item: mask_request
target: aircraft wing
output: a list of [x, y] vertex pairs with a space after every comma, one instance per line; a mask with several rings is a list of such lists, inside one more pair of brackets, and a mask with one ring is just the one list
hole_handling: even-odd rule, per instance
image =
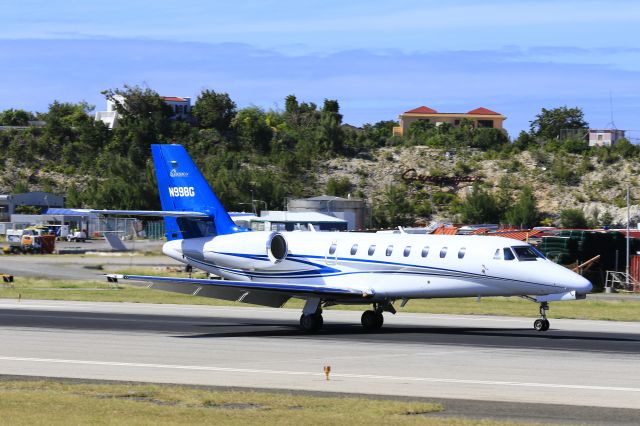
[[106, 215], [136, 216], [166, 217], [183, 217], [204, 218], [209, 217], [209, 214], [203, 212], [189, 211], [161, 211], [139, 210], [88, 210], [91, 213]]
[[108, 274], [107, 278], [109, 282], [118, 282], [122, 281], [129, 282], [134, 285], [138, 282], [147, 287], [161, 290], [220, 299], [273, 307], [280, 307], [292, 297], [299, 297], [303, 298], [313, 296], [324, 298], [355, 299], [360, 299], [373, 296], [373, 294], [353, 289], [329, 287], [324, 285], [310, 284], [274, 283], [247, 281], [237, 281], [202, 279], [177, 278], [137, 275], [126, 275]]

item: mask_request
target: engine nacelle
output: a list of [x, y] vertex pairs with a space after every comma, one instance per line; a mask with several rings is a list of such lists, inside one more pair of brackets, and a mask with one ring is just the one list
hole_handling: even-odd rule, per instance
[[278, 264], [286, 259], [288, 252], [288, 245], [286, 239], [281, 233], [275, 232], [244, 232], [217, 236], [205, 245], [204, 250], [204, 254], [206, 259], [214, 262], [218, 265], [235, 268], [246, 269], [259, 269], [268, 268]]

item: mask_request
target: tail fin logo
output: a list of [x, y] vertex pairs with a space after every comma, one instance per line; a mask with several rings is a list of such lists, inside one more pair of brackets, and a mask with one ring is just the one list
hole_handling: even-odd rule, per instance
[[175, 169], [172, 169], [170, 172], [170, 177], [174, 178], [181, 177], [188, 177], [190, 173], [186, 172], [180, 172]]

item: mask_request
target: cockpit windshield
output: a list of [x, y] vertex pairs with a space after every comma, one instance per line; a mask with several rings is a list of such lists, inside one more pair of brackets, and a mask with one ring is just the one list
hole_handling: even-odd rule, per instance
[[515, 246], [511, 248], [517, 257], [519, 261], [534, 261], [538, 259], [545, 259], [544, 255], [541, 254], [538, 250], [531, 246]]

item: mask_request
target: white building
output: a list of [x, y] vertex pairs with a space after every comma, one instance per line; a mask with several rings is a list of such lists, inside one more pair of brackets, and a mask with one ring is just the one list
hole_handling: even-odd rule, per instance
[[589, 146], [614, 146], [620, 139], [625, 138], [625, 130], [609, 129], [589, 129]]
[[[191, 110], [191, 97], [168, 97], [162, 96], [161, 98], [166, 104], [170, 106], [173, 112], [171, 119], [185, 119], [190, 116]], [[116, 104], [112, 99], [107, 99], [107, 111], [98, 111], [95, 115], [95, 120], [104, 122], [110, 130], [117, 126], [118, 120], [118, 114], [116, 110]], [[124, 104], [124, 97], [120, 95], [115, 95], [114, 98], [119, 103]]]
[[191, 97], [166, 97], [162, 96], [163, 101], [172, 108], [173, 114], [172, 119], [185, 119], [189, 117], [191, 113]]
[[[309, 230], [309, 225], [311, 225], [318, 231], [346, 231], [348, 224], [346, 220], [341, 219], [328, 215], [317, 212], [265, 211], [261, 211], [261, 216], [258, 217], [244, 218], [244, 220], [248, 220], [250, 228], [255, 231], [280, 231]], [[238, 224], [239, 217], [232, 217]]]

